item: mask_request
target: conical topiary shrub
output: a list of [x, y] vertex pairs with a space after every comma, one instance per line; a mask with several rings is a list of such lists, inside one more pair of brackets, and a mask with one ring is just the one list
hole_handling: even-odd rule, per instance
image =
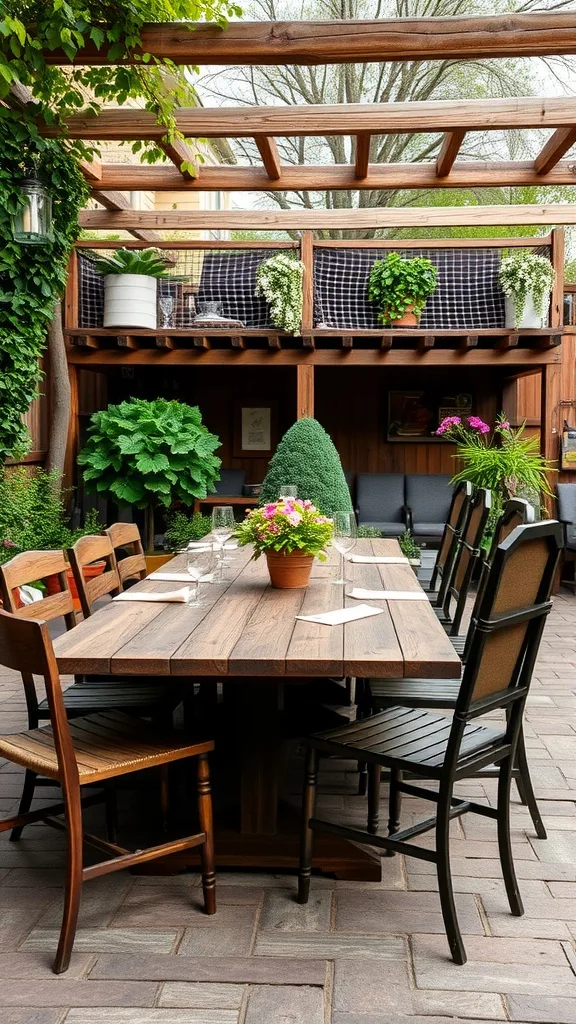
[[336, 511], [352, 511], [352, 502], [338, 453], [330, 437], [318, 421], [311, 418], [305, 418], [294, 423], [284, 435], [271, 461], [263, 484], [261, 502], [266, 503], [278, 499], [282, 485], [295, 484], [298, 488], [298, 498], [311, 500], [324, 514], [330, 516]]

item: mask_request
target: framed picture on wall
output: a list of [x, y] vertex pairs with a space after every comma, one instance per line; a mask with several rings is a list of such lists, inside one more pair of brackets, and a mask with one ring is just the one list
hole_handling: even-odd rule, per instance
[[268, 401], [259, 401], [249, 405], [244, 402], [236, 403], [233, 454], [235, 458], [255, 457], [260, 458], [270, 457], [276, 446], [276, 410], [275, 403]]
[[422, 390], [420, 391], [389, 391], [388, 398], [387, 442], [393, 441], [406, 443], [415, 442], [441, 442], [445, 439], [434, 434], [436, 429], [444, 417], [457, 414], [463, 418], [471, 414], [473, 404], [472, 395], [468, 393], [461, 393], [450, 395]]

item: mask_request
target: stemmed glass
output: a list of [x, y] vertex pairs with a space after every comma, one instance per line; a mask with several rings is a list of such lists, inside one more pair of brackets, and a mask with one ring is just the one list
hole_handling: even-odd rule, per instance
[[194, 586], [190, 591], [190, 596], [187, 604], [196, 607], [201, 607], [205, 604], [199, 598], [199, 586], [201, 582], [209, 582], [211, 578], [210, 574], [213, 566], [214, 553], [212, 544], [208, 543], [197, 543], [191, 542], [186, 548], [187, 570], [189, 575]]
[[212, 513], [212, 535], [215, 546], [218, 552], [218, 573], [217, 578], [218, 582], [224, 582], [224, 548], [226, 543], [233, 534], [235, 527], [234, 512], [232, 506], [214, 506]]
[[280, 498], [296, 498], [298, 495], [298, 489], [296, 485], [284, 485], [280, 487]]
[[339, 578], [333, 581], [336, 585], [344, 585], [349, 582], [346, 578], [346, 555], [355, 547], [357, 536], [357, 526], [355, 516], [353, 512], [343, 511], [338, 511], [333, 514], [333, 538], [332, 543], [340, 555]]
[[174, 298], [168, 295], [160, 296], [159, 303], [159, 307], [162, 313], [162, 327], [167, 328], [172, 327], [172, 316], [174, 308]]

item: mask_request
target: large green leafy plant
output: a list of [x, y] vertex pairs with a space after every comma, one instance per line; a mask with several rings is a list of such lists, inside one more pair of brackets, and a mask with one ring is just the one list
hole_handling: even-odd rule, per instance
[[376, 260], [371, 267], [368, 285], [368, 299], [377, 306], [379, 319], [384, 325], [400, 319], [408, 312], [412, 312], [419, 318], [427, 300], [435, 290], [437, 283], [437, 269], [429, 259], [423, 257], [403, 258], [398, 252], [391, 252], [382, 260]]
[[133, 399], [92, 415], [86, 444], [78, 457], [79, 464], [84, 467], [83, 476], [88, 488], [120, 505], [148, 509], [147, 530], [147, 551], [152, 552], [154, 545], [154, 509], [158, 504], [168, 508], [177, 500], [191, 506], [195, 498], [204, 498], [218, 480], [221, 461], [214, 453], [221, 441], [203, 425], [199, 408], [160, 398], [152, 401]]
[[113, 275], [130, 274], [151, 276], [157, 278], [166, 276], [167, 272], [165, 259], [158, 249], [137, 250], [119, 249], [110, 257], [98, 257], [92, 261], [95, 268], [102, 276]]
[[324, 515], [330, 516], [337, 511], [352, 511], [352, 503], [338, 453], [330, 437], [317, 420], [305, 417], [293, 424], [285, 434], [272, 458], [262, 487], [261, 504], [273, 502], [278, 498], [282, 485], [297, 485], [299, 498], [311, 500]]

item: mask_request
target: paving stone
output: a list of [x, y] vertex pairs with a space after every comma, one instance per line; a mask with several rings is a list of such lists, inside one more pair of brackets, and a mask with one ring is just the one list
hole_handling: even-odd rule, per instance
[[140, 955], [136, 957], [128, 954], [99, 956], [90, 974], [90, 979], [110, 979], [238, 983], [281, 985], [287, 984], [324, 985], [326, 976], [326, 960], [286, 958], [272, 956], [252, 956], [248, 958], [229, 956], [217, 956], [209, 957]]
[[325, 1019], [323, 994], [320, 989], [304, 986], [271, 987], [267, 986], [255, 986], [250, 989], [245, 1020], [245, 1024], [324, 1024]]
[[[375, 934], [417, 932], [445, 932], [439, 898], [436, 893], [418, 892], [374, 892], [374, 894], [342, 891], [337, 895], [336, 927], [338, 931], [365, 934]], [[473, 896], [460, 895], [456, 900], [460, 924], [463, 933], [485, 933]]]
[[240, 1009], [246, 986], [242, 985], [216, 983], [177, 982], [164, 984], [157, 1004], [162, 1007], [188, 1007], [198, 1009]]
[[9, 985], [0, 985], [0, 1007], [32, 1007], [71, 1006], [132, 1007], [136, 1008], [153, 1006], [156, 998], [158, 985], [150, 982], [116, 982], [112, 981], [100, 982], [96, 981], [92, 982], [68, 980], [64, 977], [53, 977], [48, 980], [36, 979], [33, 986], [23, 981], [12, 980]]
[[382, 960], [404, 960], [406, 955], [405, 940], [396, 936], [348, 936], [343, 934], [306, 936], [292, 933], [285, 933], [281, 935], [262, 933], [256, 939], [254, 954], [267, 957], [288, 956], [334, 959], [355, 959], [376, 958]]
[[238, 1011], [226, 1009], [178, 1009], [158, 1008], [142, 1010], [117, 1007], [109, 1008], [72, 1008], [66, 1016], [65, 1024], [238, 1024]]
[[[2, 984], [13, 979], [17, 980], [50, 977], [52, 969], [53, 955], [56, 949], [55, 944], [51, 950], [52, 955], [46, 955], [42, 952], [35, 953], [29, 952], [0, 953], [0, 979]], [[65, 976], [69, 980], [79, 979], [84, 977], [93, 959], [91, 955], [80, 952], [75, 948], [73, 952], [71, 962]]]
[[470, 960], [456, 971], [450, 961], [437, 956], [430, 958], [415, 955], [414, 960], [415, 975], [417, 987], [425, 989], [441, 989], [472, 992], [484, 992], [549, 994], [551, 990], [562, 996], [576, 995], [576, 978], [568, 965], [559, 967], [541, 965], [536, 972], [533, 965], [501, 963], [484, 961], [476, 962]]
[[302, 905], [296, 902], [294, 890], [274, 890], [266, 894], [262, 911], [259, 922], [259, 927], [262, 931], [281, 932], [302, 932], [309, 933], [329, 931], [330, 927], [332, 900], [332, 894], [328, 891], [322, 891], [312, 892], [308, 904]]
[[[471, 963], [486, 962], [496, 962], [500, 964], [539, 964], [566, 967], [566, 958], [561, 942], [552, 940], [510, 938], [490, 936], [467, 936], [465, 942], [468, 959]], [[447, 950], [445, 937], [433, 935], [413, 935], [412, 946], [415, 957], [431, 958], [433, 955], [445, 960]]]
[[332, 1024], [485, 1024], [476, 1017], [474, 1020], [451, 1016], [430, 1016], [412, 1015], [408, 1016], [399, 1014], [390, 1015], [386, 1014], [382, 1015], [362, 1014], [342, 1012], [335, 1012], [332, 1017]]
[[56, 897], [53, 890], [44, 891], [27, 888], [0, 888], [0, 952], [8, 952], [16, 949], [42, 915], [50, 903]]
[[336, 963], [334, 976], [333, 1005], [335, 1010], [360, 1013], [405, 1013], [410, 1004], [409, 978], [407, 965], [396, 961], [373, 961], [358, 963], [350, 961]]
[[467, 1018], [471, 1016], [484, 1020], [504, 1020], [508, 1018], [502, 997], [494, 993], [477, 992], [435, 991], [431, 990], [423, 991], [417, 990], [410, 993], [412, 1012], [417, 1015], [448, 1014], [455, 1017]]
[[216, 915], [208, 916], [197, 913], [194, 919], [194, 926], [186, 929], [183, 941], [178, 950], [179, 954], [201, 956], [248, 956], [251, 951], [257, 908], [249, 907], [224, 906], [219, 909]]
[[510, 1019], [513, 1021], [534, 1022], [538, 1024], [576, 1024], [576, 998], [572, 999], [552, 996], [513, 995], [508, 1000]]
[[164, 927], [184, 927], [188, 925], [196, 925], [199, 920], [203, 918], [203, 905], [201, 889], [194, 887], [187, 890], [178, 887], [173, 891], [167, 888], [149, 887], [133, 888], [110, 921], [112, 927], [129, 928]]
[[[103, 928], [110, 924], [118, 907], [132, 886], [132, 879], [125, 873], [119, 873], [114, 875], [95, 879], [89, 884], [83, 887], [82, 897], [79, 914], [79, 928]], [[62, 915], [62, 903], [57, 898], [38, 922], [39, 928], [47, 928], [60, 927]], [[147, 923], [157, 925], [163, 924], [151, 917]]]
[[544, 841], [542, 840], [531, 839], [534, 849], [539, 859], [544, 862], [554, 862], [573, 866], [576, 861], [576, 828], [573, 833], [554, 832], [548, 831], [548, 839]]
[[[103, 929], [81, 929], [77, 930], [74, 948], [78, 951], [97, 953], [114, 952], [122, 953], [129, 950], [138, 956], [141, 952], [162, 954], [173, 952], [180, 933], [175, 930], [154, 932], [141, 929]], [[33, 930], [23, 943], [20, 948], [27, 951], [56, 951], [60, 929], [42, 929], [38, 928]]]
[[2, 1024], [59, 1024], [62, 1019], [62, 1011], [57, 1008], [36, 1009], [20, 1008], [3, 1009], [2, 1020]]

